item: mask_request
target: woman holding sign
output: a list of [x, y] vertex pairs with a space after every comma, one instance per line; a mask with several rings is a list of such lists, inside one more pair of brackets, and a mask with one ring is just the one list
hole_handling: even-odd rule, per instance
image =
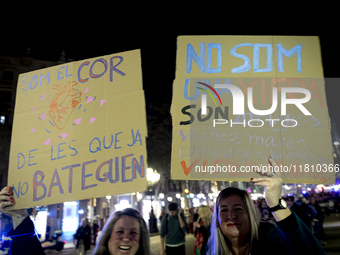
[[[263, 255], [282, 254], [325, 254], [319, 242], [313, 235], [307, 226], [293, 213], [289, 209], [281, 198], [282, 182], [282, 178], [272, 178], [268, 176], [258, 178], [252, 178], [251, 181], [256, 185], [262, 185], [265, 187], [266, 199], [267, 204], [276, 221], [276, 226], [269, 223], [260, 223], [260, 217], [247, 191], [231, 187], [222, 190], [217, 198], [211, 232], [211, 237], [207, 254], [216, 255], [230, 254], [247, 255], [252, 255], [259, 254]], [[269, 162], [273, 167], [277, 166], [275, 162], [272, 158], [268, 158]], [[280, 173], [276, 173], [276, 177]]]
[[[95, 255], [114, 255], [118, 254], [135, 255], [150, 255], [149, 233], [145, 222], [139, 212], [133, 209], [128, 208], [117, 212], [110, 217], [104, 227], [99, 241], [93, 253]], [[12, 187], [5, 187], [0, 193], [0, 210], [4, 213], [12, 217], [13, 223], [13, 229], [11, 229], [7, 236], [12, 238], [11, 247], [10, 247], [12, 255], [45, 255], [40, 242], [36, 235], [33, 223], [27, 213], [27, 209], [15, 210], [9, 210], [14, 203]]]

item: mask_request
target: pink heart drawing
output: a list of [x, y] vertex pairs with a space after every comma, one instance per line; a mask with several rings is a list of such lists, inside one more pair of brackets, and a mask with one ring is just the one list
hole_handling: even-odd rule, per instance
[[80, 124], [81, 122], [81, 118], [77, 119], [73, 121], [77, 123], [75, 124]]
[[90, 124], [92, 124], [92, 122], [96, 120], [96, 118], [91, 118], [90, 120]]
[[50, 142], [51, 138], [48, 139], [43, 143], [48, 146]]
[[87, 100], [86, 104], [94, 100], [94, 97], [90, 96], [89, 96]]
[[62, 138], [65, 139], [68, 135], [69, 134], [63, 133], [61, 133]]
[[89, 89], [87, 87], [84, 92], [85, 93], [89, 91]]
[[36, 106], [35, 108], [34, 106], [32, 110], [35, 111]]
[[43, 94], [40, 98], [44, 101], [45, 94]]
[[100, 107], [107, 101], [105, 100], [100, 100]]
[[40, 117], [41, 119], [45, 119], [45, 113], [43, 113]]
[[34, 126], [31, 130], [31, 132], [35, 132], [35, 128]]

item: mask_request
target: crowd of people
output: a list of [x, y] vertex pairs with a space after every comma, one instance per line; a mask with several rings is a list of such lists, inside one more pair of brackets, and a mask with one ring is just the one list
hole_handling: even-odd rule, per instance
[[[319, 227], [322, 227], [322, 215], [318, 213], [318, 206], [316, 200], [310, 199], [310, 203], [306, 203], [305, 198], [300, 196], [289, 209], [285, 200], [281, 198], [282, 184], [282, 179], [264, 175], [262, 177], [250, 179], [254, 185], [263, 185], [265, 189], [265, 200], [261, 200], [257, 205], [252, 201], [247, 191], [232, 187], [226, 188], [219, 193], [213, 210], [206, 206], [199, 207], [192, 222], [193, 232], [197, 238], [193, 252], [194, 255], [207, 254], [215, 255], [230, 254], [250, 255], [259, 254], [263, 255], [270, 254], [325, 254], [319, 240], [322, 240], [322, 230], [314, 235], [311, 222], [315, 219], [319, 219]], [[98, 235], [98, 239], [95, 247], [91, 254], [95, 255], [138, 254], [151, 255], [149, 234], [146, 223], [138, 211], [129, 208], [112, 214], [103, 227]], [[36, 255], [45, 254], [35, 233], [33, 224], [25, 209], [17, 210], [9, 210], [15, 201], [11, 187], [4, 187], [0, 193], [0, 210], [12, 218], [14, 227], [7, 234], [12, 238], [11, 251], [13, 255], [29, 254]], [[171, 203], [168, 208], [170, 212], [162, 216], [160, 239], [161, 237], [161, 254], [174, 254], [178, 255], [185, 254], [185, 234], [189, 228], [185, 215], [179, 209], [175, 203]], [[86, 219], [84, 219], [75, 236], [79, 253], [85, 254], [88, 249], [90, 231]], [[309, 218], [300, 215], [301, 206], [308, 208], [306, 214]], [[275, 165], [274, 161], [269, 157], [269, 163]]]

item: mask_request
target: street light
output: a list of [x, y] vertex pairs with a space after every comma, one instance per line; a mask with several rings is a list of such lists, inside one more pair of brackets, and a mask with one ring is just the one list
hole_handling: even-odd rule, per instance
[[137, 193], [137, 197], [138, 201], [142, 199], [143, 198], [143, 194], [138, 192]]
[[[148, 182], [151, 186], [158, 182], [160, 179], [160, 174], [156, 172], [158, 171], [151, 169], [153, 168], [147, 168], [146, 171], [146, 177]], [[149, 223], [149, 232], [152, 233], [156, 233], [158, 232], [157, 225], [157, 219], [154, 214], [153, 212], [153, 208], [151, 205], [151, 209]], [[155, 206], [157, 207], [157, 205], [155, 202]], [[155, 199], [156, 201], [156, 196]]]
[[160, 174], [156, 172], [156, 171], [151, 168], [147, 168], [146, 175], [148, 183], [149, 181], [152, 185], [154, 184], [160, 180]]

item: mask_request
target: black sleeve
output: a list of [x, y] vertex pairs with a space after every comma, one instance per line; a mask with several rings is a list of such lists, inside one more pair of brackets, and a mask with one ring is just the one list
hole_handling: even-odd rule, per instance
[[296, 232], [297, 228], [298, 228], [298, 224], [293, 214], [293, 212], [291, 215], [284, 219], [278, 222], [277, 223], [277, 224], [283, 232], [288, 233], [292, 233]]
[[45, 255], [45, 254], [42, 247], [40, 242], [35, 232], [34, 226], [33, 223], [29, 217], [28, 215], [24, 220], [15, 230], [11, 229], [8, 233], [7, 236], [11, 238], [12, 239], [10, 247], [12, 255]]

